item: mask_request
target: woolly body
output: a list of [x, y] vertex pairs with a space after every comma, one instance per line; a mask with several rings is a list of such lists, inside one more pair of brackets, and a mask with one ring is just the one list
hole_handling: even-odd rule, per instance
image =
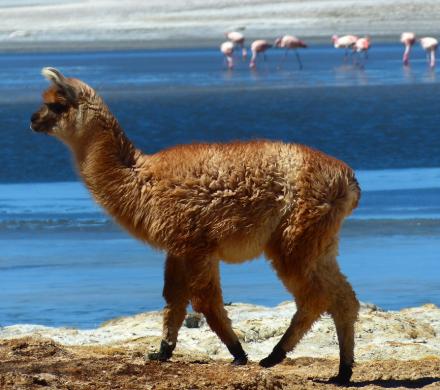
[[285, 35], [280, 38], [276, 38], [274, 46], [281, 48], [291, 49], [302, 48], [306, 48], [307, 46], [303, 41], [296, 37], [291, 35]]
[[164, 295], [165, 300], [163, 338], [159, 353], [150, 355], [152, 359], [165, 360], [170, 358], [189, 303], [198, 311], [204, 314], [211, 328], [225, 344], [234, 357], [234, 364], [246, 364], [247, 357], [231, 325], [224, 308], [219, 276], [219, 260], [237, 263], [251, 259], [264, 252], [287, 289], [295, 296], [298, 310], [286, 332], [269, 356], [259, 363], [267, 368], [282, 361], [322, 313], [329, 312], [335, 321], [340, 347], [340, 369], [335, 381], [346, 384], [350, 379], [354, 357], [354, 327], [359, 305], [352, 288], [341, 273], [336, 261], [339, 230], [343, 220], [358, 203], [360, 191], [352, 170], [344, 163], [304, 146], [267, 141], [237, 142], [226, 144], [195, 144], [175, 147], [150, 155], [145, 155], [134, 147], [104, 103], [94, 90], [79, 80], [65, 78], [57, 69], [47, 68], [42, 73], [54, 84], [43, 94], [44, 104], [31, 118], [31, 127], [36, 131], [54, 135], [68, 145], [73, 152], [80, 175], [95, 198], [117, 221], [136, 237], [166, 252]]
[[333, 43], [335, 48], [352, 48], [355, 44], [358, 39], [358, 37], [353, 35], [347, 35], [340, 37], [336, 35], [335, 34], [332, 38]]

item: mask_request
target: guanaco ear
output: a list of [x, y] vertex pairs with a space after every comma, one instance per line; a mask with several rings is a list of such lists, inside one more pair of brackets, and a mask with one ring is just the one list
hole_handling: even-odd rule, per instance
[[77, 99], [77, 95], [74, 87], [70, 84], [68, 79], [64, 77], [60, 71], [54, 68], [48, 67], [44, 67], [41, 72], [44, 77], [55, 84], [60, 95], [61, 100], [65, 99], [67, 103], [71, 103], [71, 104], [75, 103]]

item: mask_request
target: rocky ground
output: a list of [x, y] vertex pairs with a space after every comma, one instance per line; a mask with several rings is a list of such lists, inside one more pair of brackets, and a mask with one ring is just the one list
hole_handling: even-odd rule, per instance
[[[334, 359], [312, 358], [288, 359], [280, 365], [270, 369], [262, 369], [255, 362], [243, 367], [233, 367], [227, 362], [203, 358], [199, 359], [188, 356], [176, 355], [172, 362], [162, 363], [144, 361], [142, 352], [115, 347], [64, 347], [50, 340], [31, 338], [21, 338], [0, 342], [0, 389], [79, 389], [84, 390], [147, 389], [207, 389], [261, 390], [276, 389], [336, 389], [335, 385], [328, 383], [329, 378], [336, 373], [338, 362]], [[380, 360], [358, 363], [355, 368], [351, 388], [376, 389], [390, 388], [397, 389], [413, 388], [440, 389], [440, 359], [432, 357], [420, 360], [401, 361], [397, 360]]]
[[[0, 328], [0, 389], [267, 389], [331, 389], [337, 387], [327, 381], [336, 374], [338, 365], [338, 348], [334, 327], [330, 318], [326, 315], [317, 323], [297, 348], [281, 365], [268, 369], [259, 368], [257, 362], [268, 353], [284, 331], [295, 308], [294, 303], [285, 303], [273, 308], [241, 304], [234, 304], [227, 307], [234, 326], [251, 360], [246, 367], [233, 367], [229, 364], [230, 358], [226, 349], [209, 329], [203, 318], [193, 315], [188, 317], [179, 335], [179, 343], [171, 362], [163, 363], [146, 361], [144, 355], [158, 346], [161, 332], [161, 312], [153, 312], [109, 321], [97, 329], [83, 330], [45, 327], [33, 325], [19, 325]], [[352, 387], [369, 389], [406, 388], [440, 389], [440, 308], [430, 305], [398, 311], [383, 311], [372, 305], [363, 305], [356, 328], [356, 363]]]

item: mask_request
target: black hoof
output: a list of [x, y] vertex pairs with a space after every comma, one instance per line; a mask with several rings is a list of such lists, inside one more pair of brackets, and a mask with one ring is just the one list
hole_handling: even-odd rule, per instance
[[231, 364], [235, 366], [246, 365], [248, 360], [247, 355], [243, 349], [239, 341], [236, 344], [228, 346], [227, 347], [230, 353], [233, 355], [234, 359], [232, 363]]
[[341, 386], [347, 386], [350, 384], [350, 380], [352, 375], [352, 367], [346, 365], [342, 366], [341, 364], [338, 375], [330, 379], [329, 382]]
[[155, 353], [150, 353], [147, 355], [148, 359], [148, 360], [155, 361], [165, 361], [169, 360], [171, 356], [167, 356], [163, 354], [160, 352], [153, 352]]
[[174, 351], [174, 346], [169, 345], [168, 343], [163, 340], [162, 339], [159, 352], [149, 353], [147, 356], [149, 360], [156, 361], [166, 361], [170, 359], [172, 355], [173, 349]]
[[328, 383], [333, 384], [340, 386], [348, 386], [350, 383], [350, 379], [342, 377], [339, 375], [336, 376], [329, 379]]
[[280, 347], [279, 346], [275, 346], [273, 350], [266, 358], [262, 359], [259, 363], [260, 366], [267, 368], [272, 367], [278, 364], [284, 360], [286, 356], [286, 352]]
[[248, 361], [247, 356], [245, 356], [243, 357], [235, 358], [232, 362], [231, 364], [234, 366], [241, 366], [246, 365]]

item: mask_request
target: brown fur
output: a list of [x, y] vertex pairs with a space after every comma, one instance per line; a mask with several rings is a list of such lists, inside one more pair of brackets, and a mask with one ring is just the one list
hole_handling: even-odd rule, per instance
[[340, 271], [336, 261], [339, 231], [343, 220], [357, 206], [360, 190], [352, 170], [345, 164], [322, 153], [300, 145], [263, 141], [178, 146], [150, 155], [143, 154], [132, 145], [104, 103], [91, 88], [78, 80], [66, 78], [47, 68], [45, 75], [55, 83], [43, 96], [46, 103], [60, 102], [66, 106], [57, 116], [56, 124], [52, 123], [51, 109], [46, 105], [31, 118], [34, 130], [50, 133], [58, 137], [70, 147], [75, 157], [79, 173], [95, 198], [114, 218], [134, 236], [167, 253], [164, 294], [165, 300], [163, 340], [173, 349], [189, 302], [205, 315], [210, 326], [230, 349], [239, 344], [223, 306], [219, 275], [219, 261], [238, 263], [265, 254], [286, 287], [295, 296], [298, 310], [285, 334], [276, 347], [281, 353], [291, 351], [322, 313], [329, 312], [335, 320], [340, 345], [341, 367], [349, 368], [353, 365], [354, 325], [358, 310], [358, 302], [350, 285]]

